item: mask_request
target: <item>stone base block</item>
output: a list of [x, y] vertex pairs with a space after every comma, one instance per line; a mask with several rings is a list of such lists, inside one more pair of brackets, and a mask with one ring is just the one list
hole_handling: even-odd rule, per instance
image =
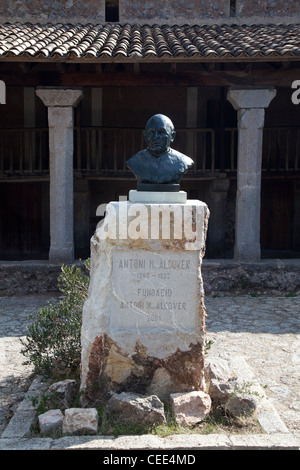
[[[108, 204], [106, 217], [91, 240], [91, 266], [89, 294], [83, 310], [81, 380], [82, 404], [87, 407], [104, 401], [113, 393], [130, 392], [145, 395], [154, 394], [163, 400], [171, 393], [204, 389], [205, 311], [201, 266], [205, 245], [206, 230], [209, 214], [207, 206], [199, 201], [188, 201], [176, 208], [177, 216], [169, 212], [169, 204], [157, 205], [165, 217], [163, 225], [166, 229], [168, 213], [170, 229], [165, 232], [151, 230], [156, 223], [157, 211], [152, 212], [153, 204], [138, 204], [127, 202]], [[181, 222], [182, 233], [180, 238], [178, 219], [182, 210]], [[168, 233], [168, 238], [163, 237], [163, 233]]]
[[64, 246], [60, 247], [54, 246], [50, 246], [49, 255], [49, 261], [52, 263], [59, 263], [63, 264], [72, 263], [74, 260], [74, 250], [73, 245], [71, 246]]
[[185, 203], [187, 200], [187, 193], [184, 191], [170, 192], [162, 191], [164, 192], [148, 191], [144, 191], [130, 190], [129, 195], [129, 202], [156, 203]]

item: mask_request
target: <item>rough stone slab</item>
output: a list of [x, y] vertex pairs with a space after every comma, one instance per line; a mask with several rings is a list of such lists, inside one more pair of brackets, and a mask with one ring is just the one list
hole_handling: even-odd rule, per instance
[[68, 435], [79, 434], [96, 434], [98, 429], [98, 420], [99, 418], [97, 410], [94, 408], [70, 408], [64, 411], [66, 412], [64, 417], [62, 430], [64, 434], [70, 434]]
[[38, 417], [40, 432], [45, 435], [50, 433], [57, 432], [61, 432], [62, 430], [63, 419], [64, 419], [63, 415], [61, 411], [62, 410], [56, 409], [58, 410], [50, 410], [42, 414]]
[[[25, 395], [23, 399], [18, 406], [13, 416], [9, 422], [6, 428], [3, 432], [1, 436], [3, 438], [21, 437], [25, 437], [29, 435], [31, 430], [31, 427], [36, 417], [36, 407], [42, 392], [46, 390], [48, 384], [47, 382], [43, 382], [41, 377], [36, 377], [33, 381], [31, 385]], [[32, 399], [36, 399], [36, 405], [32, 404], [34, 403]]]
[[70, 379], [65, 379], [67, 380], [60, 381], [52, 384], [49, 388], [49, 392], [55, 396], [52, 399], [54, 402], [59, 403], [65, 408], [70, 408], [75, 397], [77, 389], [77, 381]]
[[35, 409], [31, 410], [27, 410], [16, 412], [11, 419], [8, 425], [1, 435], [1, 438], [20, 438], [25, 437], [29, 435], [31, 431], [31, 427], [36, 417], [36, 410]]
[[266, 434], [252, 435], [230, 435], [229, 438], [232, 445], [232, 450], [241, 450], [245, 449], [258, 450], [268, 449], [271, 450], [275, 449], [280, 450], [299, 450], [299, 444], [294, 437], [290, 434], [284, 434], [278, 433], [271, 436]]
[[278, 413], [271, 403], [267, 400], [263, 400], [261, 404], [258, 407], [256, 414], [258, 420], [260, 424], [267, 434], [280, 433], [289, 433], [289, 430], [281, 419]]
[[212, 399], [216, 403], [226, 405], [229, 413], [235, 416], [252, 414], [257, 406], [256, 393], [259, 394], [255, 388], [254, 391], [252, 382], [249, 382], [251, 370], [245, 380], [245, 365], [243, 360], [242, 369], [238, 363], [239, 372], [234, 364], [235, 371], [232, 370], [232, 362], [219, 358], [215, 360], [207, 358], [205, 370], [207, 377], [207, 383], [208, 391]]
[[173, 410], [176, 422], [181, 425], [186, 426], [191, 426], [196, 424], [203, 420], [207, 416], [211, 409], [211, 399], [209, 395], [204, 392], [200, 391], [195, 391], [191, 392], [181, 394], [181, 393], [170, 394], [171, 405]]
[[198, 435], [186, 434], [170, 436], [165, 438], [150, 435], [110, 437], [102, 436], [70, 436], [57, 439], [44, 438], [24, 439], [0, 439], [0, 450], [96, 450], [175, 450], [272, 450], [299, 450], [300, 446], [299, 441], [291, 434], [282, 434], [278, 433], [272, 435], [264, 434], [250, 435], [252, 434], [238, 435], [210, 434], [206, 435]]
[[166, 423], [163, 404], [156, 395], [146, 396], [130, 393], [123, 392], [123, 393], [113, 395], [108, 402], [106, 411], [110, 418], [114, 420], [128, 422], [134, 422], [138, 423], [142, 422], [147, 423]]
[[67, 449], [71, 450], [82, 449], [94, 449], [98, 450], [105, 449], [116, 449], [115, 443], [116, 438], [111, 436], [64, 436], [60, 438], [52, 441], [51, 450], [56, 450]]
[[5, 439], [0, 439], [0, 450], [50, 450], [53, 443], [53, 439], [49, 438], [24, 438], [20, 439], [16, 438], [9, 438]]

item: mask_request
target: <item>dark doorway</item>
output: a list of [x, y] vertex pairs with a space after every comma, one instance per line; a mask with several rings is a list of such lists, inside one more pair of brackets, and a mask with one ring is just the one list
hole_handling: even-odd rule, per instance
[[292, 249], [292, 215], [293, 193], [293, 181], [266, 180], [262, 180], [261, 197], [261, 250], [267, 250], [278, 251], [285, 250], [287, 251]]
[[49, 247], [49, 211], [47, 202], [49, 197], [48, 183], [34, 182], [26, 183], [0, 183], [0, 259], [5, 260], [40, 259], [47, 258]]

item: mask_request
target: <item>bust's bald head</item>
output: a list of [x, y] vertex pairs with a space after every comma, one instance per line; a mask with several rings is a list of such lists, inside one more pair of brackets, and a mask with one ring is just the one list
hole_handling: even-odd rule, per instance
[[168, 151], [170, 147], [171, 142], [173, 142], [176, 134], [174, 126], [172, 122], [168, 117], [161, 114], [156, 114], [149, 119], [146, 125], [144, 133], [145, 139], [149, 150], [151, 154], [158, 157]]

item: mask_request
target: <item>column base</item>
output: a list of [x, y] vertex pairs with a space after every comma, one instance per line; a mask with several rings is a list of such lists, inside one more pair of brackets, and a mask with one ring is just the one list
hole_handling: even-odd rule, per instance
[[59, 263], [64, 264], [62, 263], [68, 264], [73, 262], [74, 260], [74, 251], [73, 247], [50, 247], [49, 256], [49, 261], [55, 263]]
[[247, 261], [252, 262], [261, 260], [261, 252], [260, 243], [246, 244], [248, 243], [238, 243], [240, 244], [235, 244], [234, 251], [234, 259], [242, 261]]

